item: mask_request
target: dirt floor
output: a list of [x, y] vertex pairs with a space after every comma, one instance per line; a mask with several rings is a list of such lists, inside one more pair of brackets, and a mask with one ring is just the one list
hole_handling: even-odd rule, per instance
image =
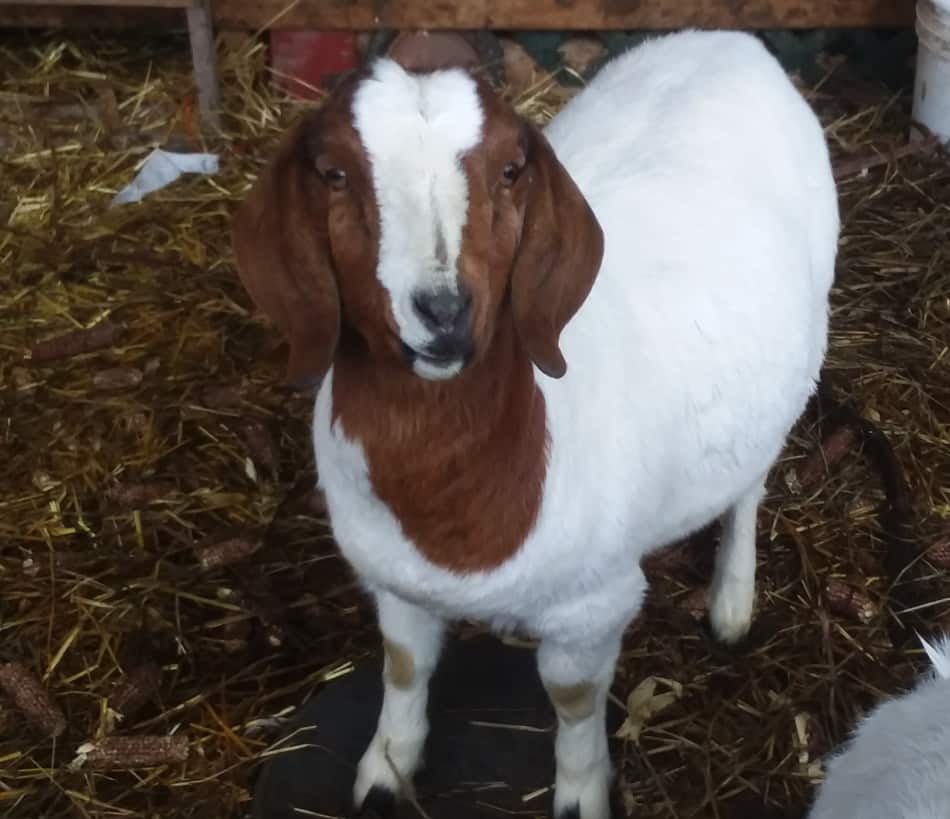
[[[270, 327], [254, 315], [236, 277], [229, 242], [229, 216], [281, 130], [300, 109], [270, 91], [262, 45], [229, 38], [221, 54], [227, 133], [203, 142], [196, 124], [185, 41], [3, 36], [0, 45], [0, 690], [0, 817], [238, 817], [246, 812], [258, 764], [290, 710], [378, 647], [371, 612], [335, 550], [316, 495], [307, 426], [311, 398], [280, 386], [282, 352]], [[907, 686], [925, 665], [912, 633], [950, 626], [950, 209], [950, 160], [925, 141], [907, 149], [908, 98], [853, 76], [836, 60], [809, 96], [823, 117], [838, 169], [844, 221], [827, 372], [821, 399], [796, 430], [760, 515], [758, 620], [747, 646], [728, 654], [707, 640], [701, 618], [714, 532], [650, 561], [655, 592], [628, 637], [613, 692], [620, 702], [655, 685], [649, 716], [634, 697], [631, 731], [615, 745], [624, 804], [635, 817], [799, 816], [821, 771], [821, 757], [841, 742], [864, 709]], [[183, 178], [140, 204], [107, 208], [153, 146], [214, 151], [221, 153], [220, 175]], [[546, 85], [530, 89], [517, 100], [526, 114], [545, 120], [568, 93]]]

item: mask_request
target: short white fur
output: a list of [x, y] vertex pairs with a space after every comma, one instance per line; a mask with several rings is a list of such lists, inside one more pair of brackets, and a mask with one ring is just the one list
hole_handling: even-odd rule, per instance
[[[557, 744], [556, 810], [579, 806], [581, 819], [606, 819], [609, 774], [602, 708], [624, 629], [640, 610], [647, 584], [638, 563], [643, 556], [725, 515], [725, 530], [710, 601], [713, 628], [727, 641], [744, 635], [753, 607], [756, 511], [766, 475], [815, 387], [826, 345], [828, 302], [839, 228], [836, 193], [821, 125], [780, 67], [757, 40], [745, 34], [685, 32], [656, 39], [613, 61], [555, 118], [545, 132], [558, 156], [594, 210], [605, 232], [603, 267], [589, 297], [560, 337], [569, 372], [559, 381], [534, 373], [545, 397], [550, 453], [539, 518], [519, 550], [496, 570], [457, 574], [429, 563], [406, 536], [393, 512], [374, 494], [362, 447], [331, 423], [332, 370], [318, 394], [313, 429], [317, 463], [337, 542], [378, 602], [382, 634], [423, 657], [431, 653], [434, 623], [462, 617], [482, 621], [499, 630], [520, 628], [540, 638], [539, 668], [547, 686], [595, 685], [597, 706], [589, 719], [568, 725], [561, 718]], [[406, 158], [405, 133], [374, 108], [420, 87], [386, 63], [357, 98], [361, 127], [374, 163], [387, 232], [384, 280], [397, 296], [409, 285], [405, 265], [425, 258], [427, 237], [400, 244], [428, 212], [430, 179], [456, 208], [464, 195], [447, 157], [477, 137], [478, 128], [454, 71], [429, 80], [455, 90], [439, 99], [452, 130], [465, 138]], [[392, 706], [402, 694], [387, 685], [378, 735], [360, 766], [358, 800], [381, 767], [379, 752], [387, 738], [425, 735], [415, 707], [397, 715]], [[409, 777], [420, 762], [411, 753], [399, 762]], [[409, 335], [419, 332], [400, 311]]]
[[945, 819], [950, 813], [950, 657], [950, 634], [934, 645], [921, 641], [933, 667], [933, 672], [920, 681], [912, 691], [878, 706], [861, 722], [844, 749], [829, 760], [825, 777], [808, 819]]
[[[461, 163], [462, 156], [481, 141], [484, 116], [474, 80], [460, 69], [424, 75], [410, 75], [394, 62], [384, 59], [374, 65], [371, 77], [360, 84], [353, 102], [354, 125], [370, 163], [380, 220], [380, 233], [377, 274], [388, 295], [402, 341], [419, 353], [434, 339], [412, 307], [412, 297], [417, 291], [444, 287], [458, 289], [458, 261], [468, 206], [468, 182]], [[461, 368], [461, 361], [444, 364], [418, 359], [414, 365], [419, 376], [436, 379], [453, 377]]]

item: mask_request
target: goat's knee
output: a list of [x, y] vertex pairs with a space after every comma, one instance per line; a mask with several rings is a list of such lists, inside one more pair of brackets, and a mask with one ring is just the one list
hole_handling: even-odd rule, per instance
[[610, 819], [609, 795], [612, 772], [606, 734], [606, 701], [619, 647], [619, 637], [598, 647], [565, 645], [543, 642], [539, 651], [539, 671], [558, 718], [558, 726], [555, 746], [556, 770], [554, 813], [556, 819], [575, 817], [579, 819]]
[[360, 808], [372, 792], [376, 798], [389, 801], [411, 790], [413, 776], [421, 764], [423, 750], [428, 733], [427, 706], [429, 681], [437, 663], [444, 635], [444, 622], [423, 610], [385, 593], [377, 597], [380, 628], [383, 634], [385, 654], [383, 679], [384, 685], [383, 701], [376, 732], [358, 767], [353, 793], [355, 805]]

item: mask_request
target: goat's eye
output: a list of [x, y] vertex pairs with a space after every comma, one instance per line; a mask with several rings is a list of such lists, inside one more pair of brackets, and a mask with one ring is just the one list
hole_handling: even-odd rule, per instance
[[506, 186], [512, 186], [517, 179], [522, 169], [520, 165], [514, 162], [507, 162], [502, 171], [502, 183]]
[[331, 189], [339, 191], [344, 189], [347, 184], [347, 177], [345, 172], [338, 168], [330, 168], [326, 169], [323, 173], [324, 179]]
[[327, 155], [320, 155], [315, 159], [314, 164], [317, 171], [331, 189], [336, 190], [341, 190], [345, 188], [347, 184], [347, 178], [345, 172], [340, 168], [332, 164], [332, 159]]

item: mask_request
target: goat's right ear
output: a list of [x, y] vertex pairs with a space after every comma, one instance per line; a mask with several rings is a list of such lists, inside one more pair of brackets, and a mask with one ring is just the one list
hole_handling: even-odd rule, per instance
[[332, 363], [340, 332], [340, 311], [339, 296], [329, 249], [326, 194], [316, 180], [305, 149], [306, 130], [314, 121], [305, 119], [292, 128], [236, 213], [232, 229], [232, 239], [241, 281], [253, 301], [280, 329], [289, 343], [288, 381], [298, 386], [311, 385], [321, 380]]

